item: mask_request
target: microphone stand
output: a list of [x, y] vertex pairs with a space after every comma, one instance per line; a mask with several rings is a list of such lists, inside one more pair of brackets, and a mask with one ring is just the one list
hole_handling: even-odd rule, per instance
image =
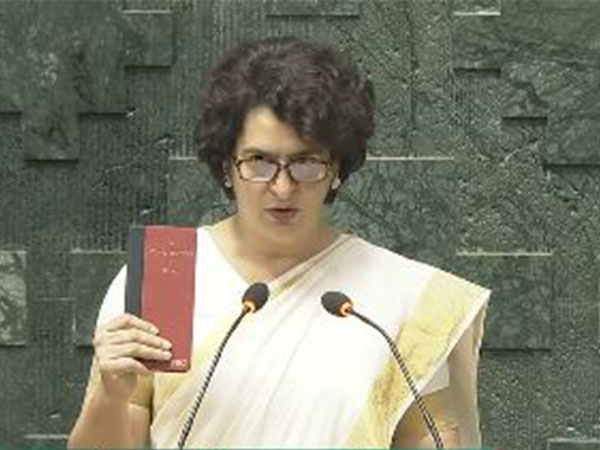
[[184, 446], [192, 427], [198, 410], [206, 393], [208, 386], [225, 347], [229, 339], [244, 317], [244, 316], [250, 312], [250, 308], [244, 307], [242, 311], [235, 321], [234, 321], [220, 345], [216, 353], [200, 391], [198, 393], [180, 435], [178, 442], [178, 448], [182, 449]]
[[423, 400], [416, 387], [408, 369], [395, 343], [383, 329], [378, 325], [365, 316], [357, 312], [353, 309], [350, 309], [346, 312], [356, 317], [379, 332], [385, 339], [388, 344], [403, 375], [414, 397], [418, 408], [434, 440], [437, 449], [443, 449], [444, 447], [443, 442], [440, 436], [434, 421], [424, 404]]

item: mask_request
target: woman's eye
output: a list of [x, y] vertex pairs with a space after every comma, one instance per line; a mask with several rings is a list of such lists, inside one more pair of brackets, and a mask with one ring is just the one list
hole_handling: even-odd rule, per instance
[[311, 165], [312, 164], [322, 164], [322, 161], [319, 160], [315, 158], [300, 158], [293, 161], [294, 163]]
[[304, 157], [296, 157], [298, 158], [293, 158], [291, 161], [291, 163], [305, 163], [310, 162], [314, 160], [314, 158]]
[[263, 155], [255, 154], [257, 155], [252, 155], [247, 158], [247, 161], [254, 162], [271, 162], [271, 160]]

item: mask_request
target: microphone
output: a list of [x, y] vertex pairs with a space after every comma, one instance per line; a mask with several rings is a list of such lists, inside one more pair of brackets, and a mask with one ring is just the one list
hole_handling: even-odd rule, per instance
[[268, 286], [264, 283], [259, 282], [251, 285], [245, 292], [242, 298], [242, 305], [244, 309], [247, 313], [253, 313], [257, 311], [263, 307], [267, 300], [269, 296], [269, 291]]
[[196, 398], [181, 432], [178, 442], [178, 448], [182, 450], [192, 427], [198, 410], [206, 393], [208, 386], [225, 347], [229, 339], [244, 317], [248, 314], [254, 313], [264, 306], [269, 296], [269, 291], [268, 286], [264, 283], [255, 283], [248, 287], [242, 297], [242, 311], [233, 323], [222, 341], [214, 357], [201, 389]]
[[333, 291], [329, 291], [322, 295], [321, 300], [322, 305], [330, 314], [340, 317], [354, 316], [378, 331], [386, 340], [405, 379], [413, 396], [426, 425], [438, 449], [444, 449], [443, 442], [440, 436], [432, 416], [426, 407], [421, 396], [416, 387], [413, 379], [395, 343], [385, 331], [385, 330], [368, 318], [354, 310], [352, 302], [349, 297], [340, 292]]

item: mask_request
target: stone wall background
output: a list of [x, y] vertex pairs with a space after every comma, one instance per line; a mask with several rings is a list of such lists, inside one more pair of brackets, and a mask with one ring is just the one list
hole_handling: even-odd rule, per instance
[[91, 339], [96, 313], [108, 283], [124, 261], [128, 223], [206, 223], [224, 215], [231, 208], [193, 158], [192, 134], [197, 95], [207, 70], [224, 50], [247, 38], [294, 34], [328, 42], [349, 51], [374, 82], [378, 101], [376, 137], [371, 140], [366, 167], [349, 181], [329, 215], [339, 225], [380, 244], [470, 278], [493, 288], [480, 374], [480, 397], [485, 445], [507, 449], [600, 449], [600, 338], [598, 284], [598, 260], [600, 245], [600, 2], [593, 0], [212, 0], [32, 1], [0, 1], [0, 372], [0, 445], [62, 445], [78, 412], [92, 354]]

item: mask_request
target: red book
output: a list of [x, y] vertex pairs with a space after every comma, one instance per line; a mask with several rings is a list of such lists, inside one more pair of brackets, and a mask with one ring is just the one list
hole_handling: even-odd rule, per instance
[[172, 359], [167, 361], [147, 360], [142, 361], [150, 370], [173, 372], [184, 372], [190, 369], [193, 332], [193, 315], [195, 291], [196, 228], [166, 226], [131, 226], [130, 232], [126, 297], [126, 310], [154, 324], [159, 330], [159, 335], [172, 343]]

